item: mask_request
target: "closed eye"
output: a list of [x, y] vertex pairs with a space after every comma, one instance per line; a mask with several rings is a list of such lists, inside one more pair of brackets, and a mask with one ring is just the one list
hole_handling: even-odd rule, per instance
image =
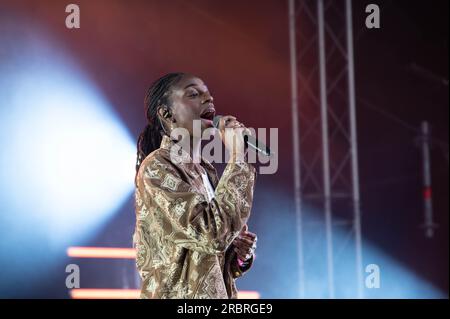
[[203, 95], [207, 93], [210, 95], [212, 94], [209, 91], [203, 92], [196, 89], [195, 90], [191, 90], [189, 91], [187, 96], [190, 98], [195, 98], [201, 95]]
[[199, 94], [197, 90], [191, 90], [193, 89], [189, 90], [187, 96], [190, 97], [197, 97]]

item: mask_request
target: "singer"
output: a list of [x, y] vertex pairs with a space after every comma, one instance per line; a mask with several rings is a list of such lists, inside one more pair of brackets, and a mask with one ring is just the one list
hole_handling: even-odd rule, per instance
[[201, 141], [191, 138], [190, 152], [182, 151], [183, 161], [174, 161], [170, 149], [176, 141], [171, 138], [171, 130], [179, 127], [187, 130], [192, 134], [194, 120], [201, 120], [202, 131], [213, 126], [215, 111], [212, 96], [201, 79], [186, 73], [170, 73], [155, 81], [149, 89], [144, 100], [147, 125], [138, 138], [135, 185], [136, 225], [133, 240], [137, 253], [136, 262], [142, 281], [140, 298], [237, 298], [235, 280], [247, 271], [252, 265], [257, 236], [249, 231], [246, 224], [251, 212], [256, 174], [255, 168], [244, 160], [246, 151], [241, 129], [246, 127], [233, 116], [223, 116], [218, 124], [219, 134], [231, 156], [220, 180], [214, 167], [203, 157], [200, 162], [185, 160], [193, 157], [193, 152], [199, 152]]

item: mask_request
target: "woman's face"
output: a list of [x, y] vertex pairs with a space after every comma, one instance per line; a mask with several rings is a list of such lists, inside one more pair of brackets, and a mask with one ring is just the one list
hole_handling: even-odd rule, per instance
[[174, 127], [181, 127], [187, 129], [192, 137], [193, 133], [193, 121], [197, 120], [201, 121], [201, 131], [209, 127], [213, 127], [213, 119], [215, 115], [215, 108], [213, 102], [213, 98], [204, 82], [200, 79], [191, 75], [184, 75], [181, 79], [172, 89], [171, 100], [172, 104], [171, 111], [174, 122]]

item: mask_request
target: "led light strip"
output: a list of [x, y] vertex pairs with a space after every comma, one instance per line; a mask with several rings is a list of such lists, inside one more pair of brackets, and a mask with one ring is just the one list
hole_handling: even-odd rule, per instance
[[96, 247], [69, 247], [67, 250], [67, 254], [69, 257], [80, 258], [102, 258], [123, 259], [136, 259], [136, 252], [134, 248], [118, 248]]
[[[69, 247], [67, 250], [67, 256], [75, 258], [100, 258], [123, 259], [136, 259], [136, 252], [134, 248], [121, 248], [99, 247]], [[140, 289], [70, 289], [70, 295], [72, 299], [139, 299]], [[256, 291], [238, 291], [237, 299], [260, 299], [260, 294]]]
[[[139, 299], [140, 290], [138, 289], [70, 289], [70, 295], [72, 299]], [[260, 299], [260, 294], [255, 291], [238, 291], [238, 299]]]

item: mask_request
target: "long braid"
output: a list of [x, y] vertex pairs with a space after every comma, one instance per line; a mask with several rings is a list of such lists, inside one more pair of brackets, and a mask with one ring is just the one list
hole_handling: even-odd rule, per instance
[[185, 73], [171, 73], [167, 74], [155, 81], [147, 91], [144, 101], [146, 119], [148, 123], [142, 132], [139, 136], [137, 143], [136, 177], [143, 160], [152, 152], [160, 147], [161, 141], [165, 131], [161, 124], [157, 114], [159, 106], [163, 104], [170, 108], [171, 104], [169, 100], [171, 87], [177, 83]]

